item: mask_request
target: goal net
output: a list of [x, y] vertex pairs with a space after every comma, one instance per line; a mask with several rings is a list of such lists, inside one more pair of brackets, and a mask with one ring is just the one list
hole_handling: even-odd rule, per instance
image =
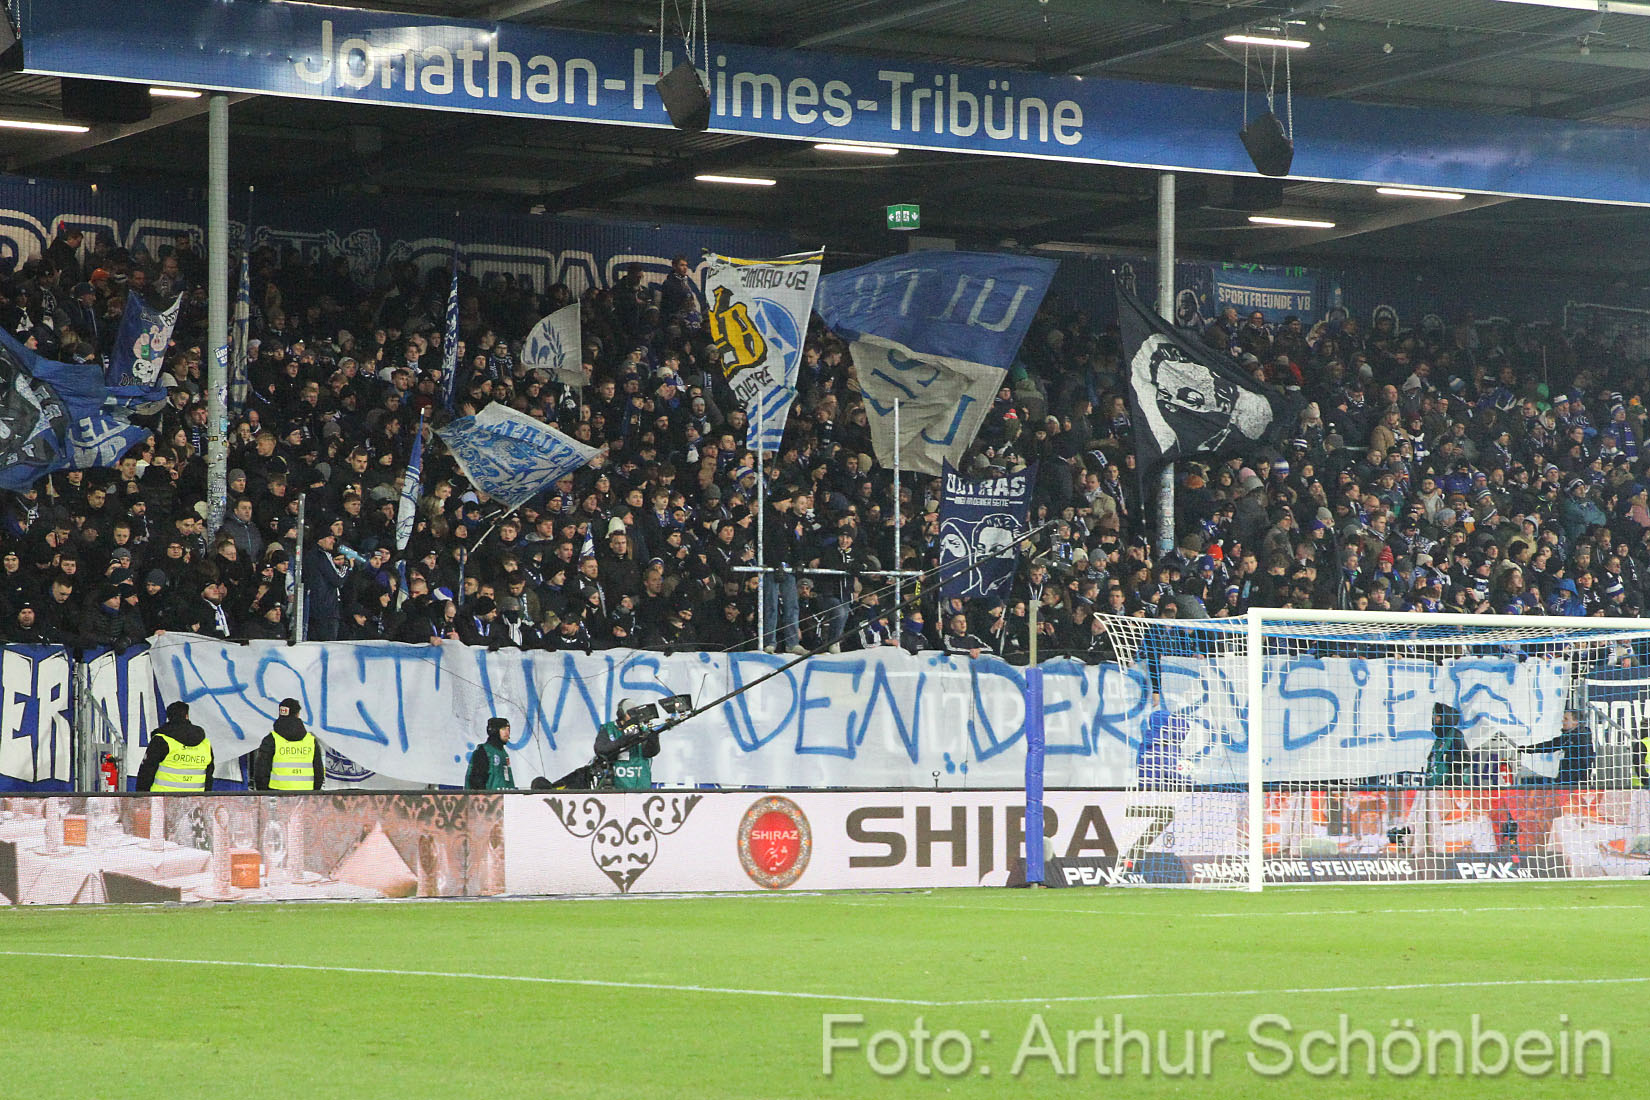
[[1650, 730], [1650, 621], [1261, 610], [1234, 619], [1168, 620], [1115, 617], [1106, 620], [1116, 657], [1140, 697], [1133, 779], [1125, 798], [1127, 848], [1118, 852], [1117, 882], [1261, 888], [1264, 883], [1550, 879], [1640, 876], [1650, 873], [1650, 804], [1645, 782]]

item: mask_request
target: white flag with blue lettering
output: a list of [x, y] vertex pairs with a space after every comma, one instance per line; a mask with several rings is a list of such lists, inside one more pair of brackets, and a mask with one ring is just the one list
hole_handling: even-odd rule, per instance
[[957, 464], [974, 439], [1056, 271], [1058, 262], [1022, 256], [955, 252], [922, 252], [897, 256], [828, 276], [821, 281], [818, 310], [829, 328], [851, 343], [851, 352], [863, 394], [876, 457], [889, 464], [894, 454], [896, 400], [899, 405], [900, 458], [904, 469], [938, 476], [945, 460]]
[[706, 255], [707, 324], [722, 360], [722, 368], [735, 397], [746, 408], [749, 419], [747, 445], [765, 451], [778, 451], [790, 408], [796, 396], [801, 355], [816, 291], [823, 250], [764, 260], [736, 259], [711, 253]]
[[528, 369], [543, 369], [549, 371], [554, 380], [566, 385], [582, 387], [590, 382], [583, 369], [582, 348], [581, 308], [579, 302], [573, 302], [543, 318], [530, 332], [523, 346], [522, 363]]
[[417, 509], [422, 491], [422, 480], [424, 419], [421, 415], [418, 429], [404, 476], [398, 505], [396, 527], [396, 550], [398, 554], [404, 552], [416, 524]]
[[587, 464], [599, 452], [525, 414], [493, 402], [477, 414], [457, 419], [438, 432], [466, 477], [477, 488], [515, 509], [568, 473]]

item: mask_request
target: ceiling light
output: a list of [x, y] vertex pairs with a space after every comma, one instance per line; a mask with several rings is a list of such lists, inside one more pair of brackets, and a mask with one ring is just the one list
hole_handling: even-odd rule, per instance
[[150, 96], [183, 99], [199, 99], [203, 93], [191, 89], [159, 86], [153, 86], [149, 88]]
[[1268, 226], [1323, 229], [1331, 229], [1336, 227], [1336, 223], [1328, 221], [1261, 215], [1250, 215], [1247, 220], [1252, 224]]
[[91, 127], [84, 125], [9, 119], [0, 119], [0, 128], [82, 134], [89, 132]]
[[1224, 37], [1224, 41], [1228, 43], [1291, 49], [1302, 49], [1309, 48], [1311, 44], [1308, 40], [1261, 35], [1243, 34], [1229, 34]]
[[775, 185], [777, 180], [770, 178], [725, 175], [715, 174], [698, 174], [694, 178], [698, 182], [738, 185], [766, 187]]
[[1606, 14], [1650, 15], [1650, 3], [1627, 0], [1502, 0], [1506, 2], [1570, 10], [1593, 11]]
[[1455, 201], [1464, 200], [1465, 194], [1460, 192], [1401, 187], [1376, 187], [1377, 193], [1386, 196]]
[[814, 148], [820, 151], [893, 157], [899, 154], [899, 149], [887, 146], [825, 142], [815, 144]]

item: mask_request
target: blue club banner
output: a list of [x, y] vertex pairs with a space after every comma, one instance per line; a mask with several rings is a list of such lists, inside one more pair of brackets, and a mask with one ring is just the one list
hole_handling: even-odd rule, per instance
[[[651, 35], [611, 35], [502, 23], [260, 0], [123, 0], [114, 19], [107, 0], [16, 0], [26, 70], [37, 73], [177, 84], [285, 96], [653, 127], [671, 125], [653, 86], [677, 59]], [[1245, 115], [1242, 92], [824, 52], [718, 44], [706, 75], [712, 101], [711, 130], [752, 136], [891, 143], [899, 146], [1248, 175], [1255, 171], [1236, 135]], [[1650, 203], [1650, 152], [1634, 130], [1569, 121], [1378, 105], [1296, 96], [1294, 178], [1403, 185], [1608, 202]]]
[[[543, 291], [560, 281], [577, 297], [590, 287], [613, 286], [633, 264], [642, 267], [649, 285], [657, 286], [672, 270], [672, 258], [706, 249], [742, 254], [781, 254], [797, 247], [789, 233], [476, 211], [467, 211], [460, 227], [466, 274], [483, 282], [509, 277]], [[233, 247], [291, 249], [305, 264], [343, 258], [352, 280], [367, 285], [388, 264], [408, 261], [423, 271], [448, 269], [455, 246], [455, 222], [450, 208], [374, 196], [370, 201], [315, 196], [307, 200], [266, 205], [252, 224], [231, 223]], [[106, 182], [93, 191], [87, 184], [0, 175], [0, 271], [14, 270], [43, 253], [63, 227], [76, 227], [96, 242], [156, 255], [181, 234], [204, 250], [207, 212], [199, 194]], [[702, 264], [693, 277], [701, 283], [706, 269]]]
[[1036, 466], [1012, 475], [975, 481], [963, 477], [945, 463], [939, 513], [940, 540], [938, 566], [942, 571], [941, 592], [947, 597], [980, 598], [1002, 596], [1011, 583], [1020, 556], [1012, 549], [1028, 530], [1030, 498], [1036, 477]]
[[1317, 296], [1318, 279], [1315, 272], [1304, 268], [1251, 265], [1215, 265], [1212, 270], [1217, 310], [1232, 306], [1244, 317], [1258, 309], [1269, 324], [1277, 324], [1293, 314], [1309, 324], [1324, 310]]

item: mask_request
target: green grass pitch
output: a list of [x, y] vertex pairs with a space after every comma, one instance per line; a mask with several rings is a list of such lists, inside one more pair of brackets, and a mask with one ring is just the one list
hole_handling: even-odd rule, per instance
[[[10, 910], [0, 914], [0, 1096], [25, 1098], [346, 1097], [553, 1097], [608, 1098], [1021, 1096], [1440, 1097], [1644, 1096], [1650, 1089], [1650, 966], [1643, 957], [1650, 894], [1642, 883], [1282, 888], [1265, 892], [1112, 889], [412, 903]], [[1599, 1038], [1584, 1041], [1586, 1079], [1552, 1065], [1545, 1074], [1456, 1075], [1449, 1042], [1435, 1047], [1440, 1073], [1399, 1076], [1409, 1049], [1400, 1038], [1371, 1078], [1356, 1039], [1347, 1047], [1349, 1073], [1273, 1072], [1311, 1028], [1337, 1035], [1340, 1014], [1382, 1043], [1409, 1020], [1417, 1032], [1470, 1032], [1470, 1016], [1511, 1039], [1532, 1029], [1563, 1045], [1585, 1030], [1605, 1033], [1612, 1063], [1604, 1076]], [[1147, 1032], [1153, 1073], [1140, 1073], [1138, 1038], [1125, 1046], [1122, 1075], [1098, 1073], [1088, 1031], [1121, 1015], [1125, 1028]], [[901, 1033], [908, 1064], [887, 1076], [872, 1069], [865, 1042], [881, 1031]], [[1196, 1047], [1220, 1029], [1197, 1076], [1166, 1076], [1158, 1056], [1178, 1070], [1187, 1029]], [[839, 1019], [833, 1074], [823, 1073], [825, 1015]], [[884, 1035], [874, 1051], [884, 1069], [897, 1064], [901, 1044]], [[940, 1045], [909, 1038], [919, 1019], [929, 1033], [958, 1032]], [[1258, 1046], [1247, 1031], [1262, 1013], [1289, 1021], [1263, 1026]], [[1307, 1051], [1319, 1071], [1336, 1050], [1321, 1043]]]

